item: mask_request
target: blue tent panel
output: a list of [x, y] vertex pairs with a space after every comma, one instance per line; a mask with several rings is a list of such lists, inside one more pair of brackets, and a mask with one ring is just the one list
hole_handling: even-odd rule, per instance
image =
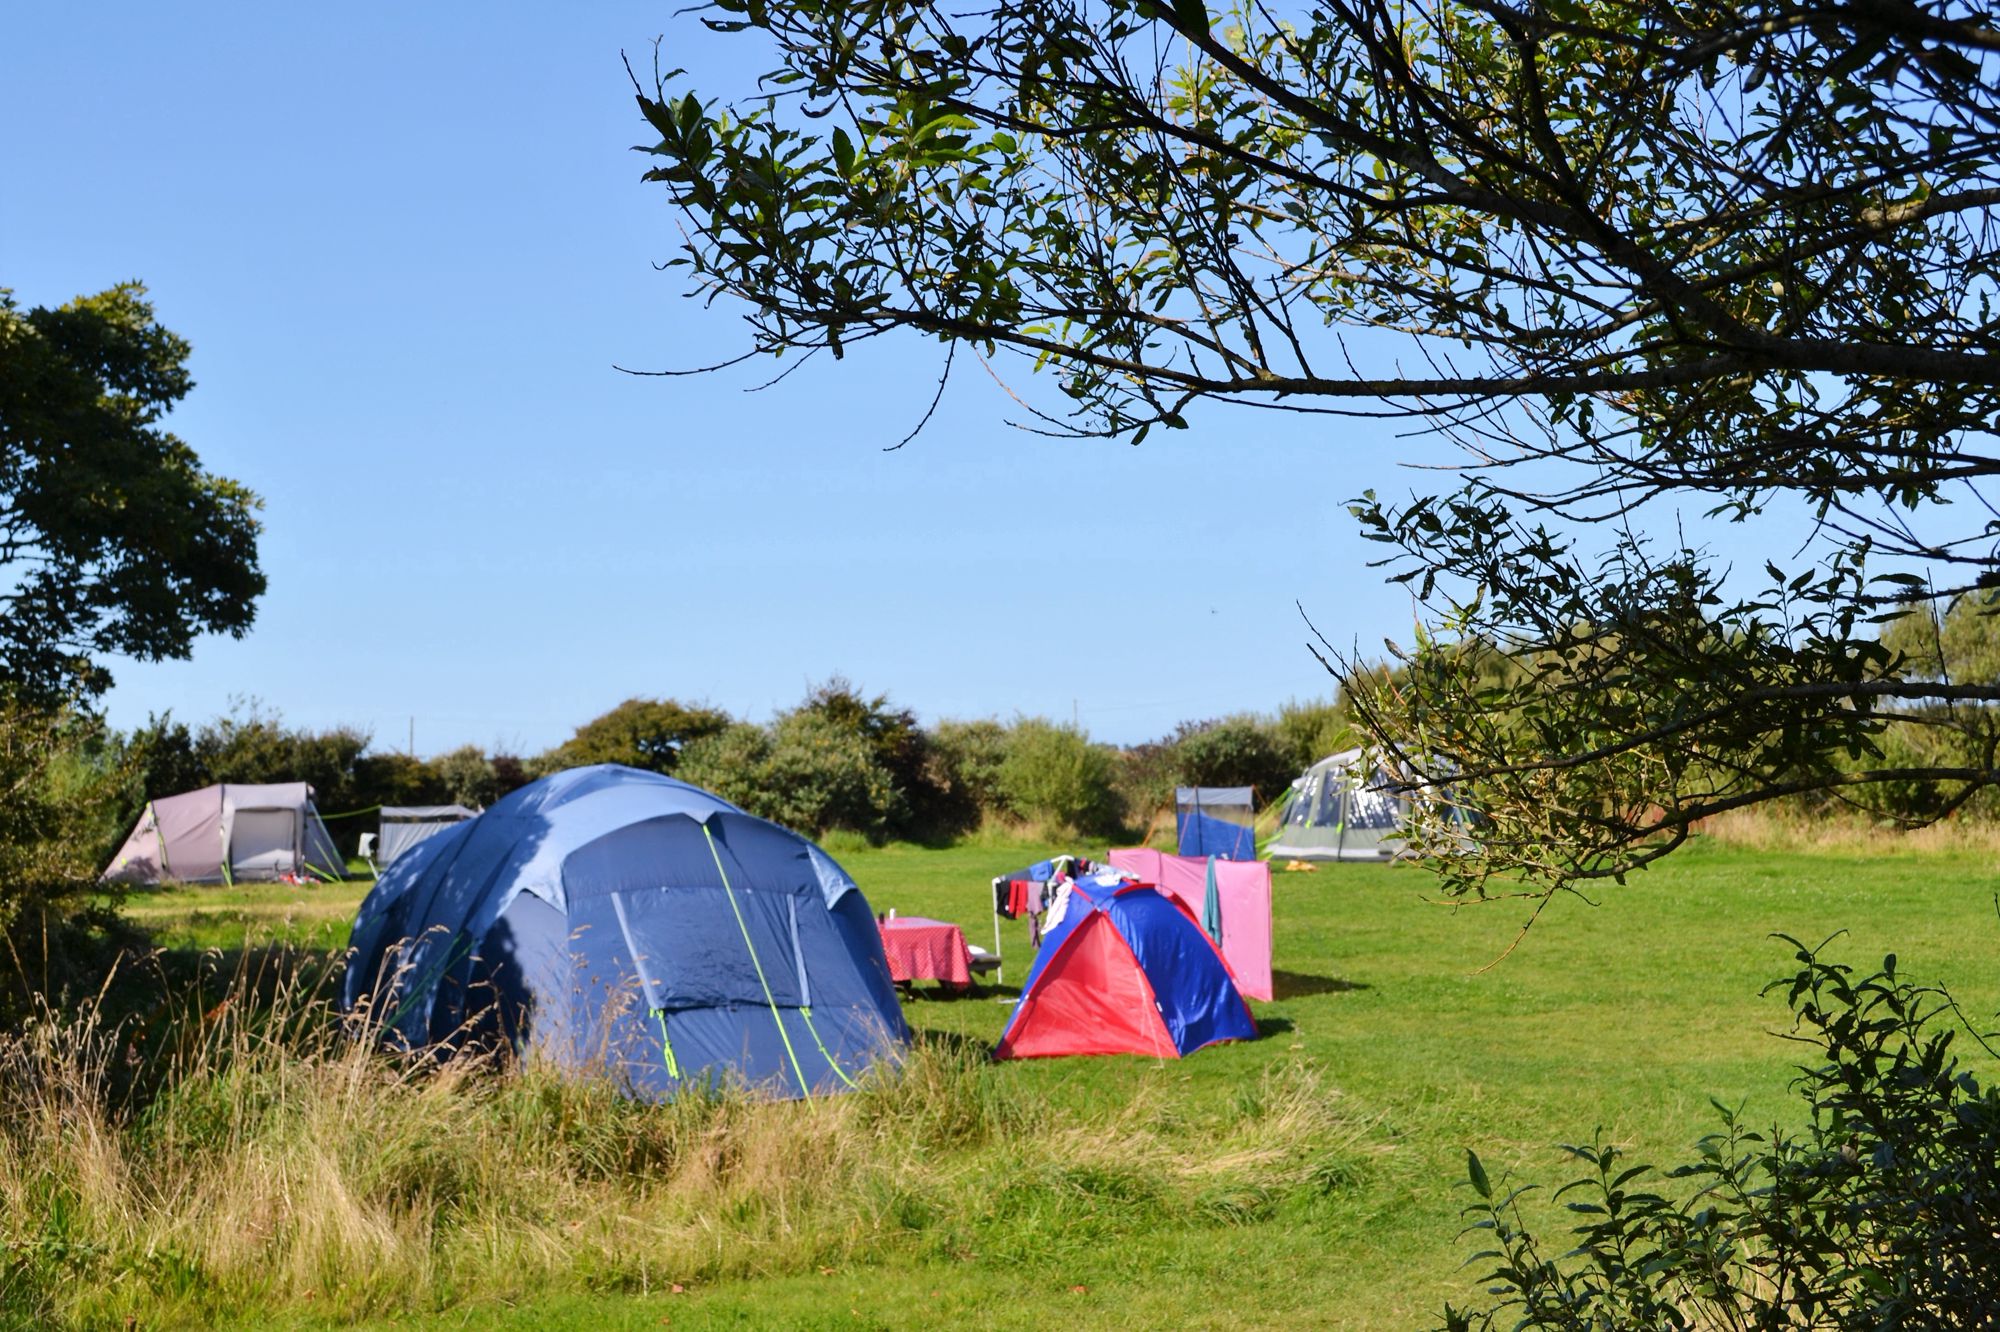
[[1200, 810], [1177, 810], [1178, 855], [1187, 856], [1215, 856], [1223, 859], [1246, 860], [1255, 858], [1254, 829], [1249, 825], [1231, 822]]
[[1176, 789], [1176, 831], [1180, 856], [1212, 856], [1233, 860], [1256, 859], [1252, 788], [1180, 787]]

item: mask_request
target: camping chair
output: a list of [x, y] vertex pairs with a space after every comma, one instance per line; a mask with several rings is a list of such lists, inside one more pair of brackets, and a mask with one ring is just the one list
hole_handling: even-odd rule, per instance
[[377, 833], [364, 833], [359, 837], [357, 854], [368, 866], [372, 878], [380, 879], [380, 871], [373, 859], [377, 841]]
[[968, 942], [967, 946], [970, 954], [969, 968], [975, 989], [988, 974], [994, 974], [997, 985], [1002, 966], [1002, 957], [996, 952], [989, 952], [978, 945]]

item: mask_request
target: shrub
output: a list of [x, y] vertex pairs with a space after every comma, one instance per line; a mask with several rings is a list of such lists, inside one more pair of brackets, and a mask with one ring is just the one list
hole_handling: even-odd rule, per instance
[[1295, 777], [1320, 759], [1353, 746], [1355, 742], [1346, 708], [1339, 700], [1294, 700], [1281, 705], [1271, 727], [1272, 738], [1285, 758], [1290, 777]]
[[1124, 748], [1118, 752], [1113, 781], [1118, 800], [1129, 816], [1142, 820], [1150, 820], [1155, 814], [1171, 808], [1178, 779], [1175, 741], [1168, 739]]
[[502, 795], [499, 776], [483, 751], [475, 745], [466, 745], [431, 760], [429, 764], [448, 802], [481, 809], [492, 804]]
[[1016, 722], [1009, 733], [1006, 754], [998, 773], [999, 786], [1014, 814], [1048, 826], [1052, 830], [1086, 833], [1110, 830], [1119, 813], [1112, 787], [1113, 761], [1105, 747], [1092, 744], [1081, 729], [1040, 718], [1025, 718]]
[[1183, 735], [1175, 748], [1174, 766], [1178, 786], [1248, 786], [1254, 788], [1260, 803], [1267, 803], [1287, 788], [1298, 771], [1275, 738], [1253, 716], [1243, 715], [1198, 725]]
[[1589, 1171], [1554, 1195], [1581, 1219], [1553, 1259], [1526, 1223], [1519, 1203], [1529, 1188], [1496, 1189], [1475, 1154], [1468, 1154], [1472, 1228], [1480, 1233], [1493, 1307], [1475, 1312], [1445, 1308], [1444, 1332], [1496, 1329], [1800, 1328], [1841, 1330], [1995, 1326], [2000, 1317], [2000, 1286], [1992, 1276], [2000, 1251], [2000, 1152], [2000, 1089], [1982, 1086], [1951, 1052], [1959, 1010], [1944, 990], [1914, 986], [1897, 975], [1894, 955], [1866, 979], [1791, 940], [1800, 970], [1771, 987], [1787, 990], [1797, 1039], [1815, 1052], [1792, 1085], [1809, 1115], [1804, 1131], [1756, 1133], [1721, 1106], [1721, 1131], [1700, 1143], [1698, 1159], [1665, 1175], [1697, 1186], [1686, 1197], [1668, 1198], [1647, 1183], [1652, 1167], [1627, 1165], [1618, 1149], [1599, 1143], [1565, 1149]]
[[689, 742], [681, 755], [677, 776], [748, 810], [763, 815], [765, 768], [771, 748], [769, 735], [763, 727], [748, 723], [734, 723], [719, 733]]
[[901, 813], [900, 794], [866, 738], [818, 713], [802, 710], [786, 714], [768, 729], [742, 723], [688, 746], [678, 775], [759, 816], [816, 837], [838, 827], [877, 837], [884, 836]]
[[135, 788], [125, 808], [121, 809], [121, 821], [128, 825], [136, 818], [147, 799], [199, 788], [210, 782], [205, 763], [197, 753], [193, 733], [185, 723], [174, 721], [170, 713], [149, 716], [146, 725], [136, 728], [124, 739], [126, 758], [133, 772]]
[[929, 836], [951, 832], [958, 811], [955, 803], [933, 778], [932, 737], [919, 725], [912, 711], [895, 707], [887, 695], [866, 696], [844, 676], [836, 675], [810, 689], [806, 698], [791, 715], [808, 716], [862, 741], [896, 793], [883, 808], [883, 829], [906, 835]]
[[0, 1026], [12, 1021], [42, 996], [54, 996], [88, 982], [115, 943], [132, 935], [114, 915], [115, 899], [101, 892], [94, 879], [127, 832], [123, 815], [144, 802], [134, 798], [139, 770], [97, 718], [63, 709], [52, 710], [21, 703], [0, 691], [0, 953], [8, 963], [0, 972]]
[[948, 834], [976, 828], [987, 814], [1006, 814], [1008, 807], [1000, 775], [1007, 751], [1008, 729], [995, 719], [967, 721], [942, 721], [931, 731], [926, 758], [925, 786], [932, 795], [935, 817], [921, 832], [927, 834]]
[[355, 728], [340, 726], [317, 732], [285, 727], [280, 713], [267, 711], [255, 699], [239, 701], [229, 714], [203, 725], [195, 736], [194, 749], [206, 782], [255, 783], [307, 782], [312, 786], [321, 809], [346, 809], [363, 802], [357, 800], [356, 766], [371, 737]]
[[781, 717], [772, 728], [771, 748], [761, 773], [766, 816], [789, 827], [817, 835], [833, 828], [845, 828], [875, 836], [885, 835], [904, 813], [902, 795], [880, 754], [867, 737], [818, 712], [803, 709]]
[[660, 773], [674, 773], [684, 745], [720, 733], [731, 724], [731, 718], [723, 711], [666, 699], [631, 698], [579, 727], [569, 740], [536, 758], [531, 765], [538, 776], [576, 766], [601, 763], [616, 763]]
[[382, 804], [395, 805], [432, 805], [447, 800], [447, 789], [435, 767], [422, 760], [398, 750], [363, 755], [356, 759], [349, 787], [351, 794], [336, 806], [321, 792], [320, 799], [322, 809], [332, 811]]

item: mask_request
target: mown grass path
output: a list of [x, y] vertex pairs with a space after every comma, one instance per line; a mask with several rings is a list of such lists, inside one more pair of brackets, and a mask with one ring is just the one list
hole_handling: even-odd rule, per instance
[[[397, 1326], [548, 1328], [1312, 1327], [1370, 1329], [1429, 1327], [1443, 1300], [1474, 1295], [1456, 1236], [1463, 1151], [1474, 1146], [1491, 1167], [1553, 1182], [1567, 1177], [1554, 1145], [1602, 1130], [1642, 1159], [1678, 1161], [1714, 1122], [1709, 1098], [1747, 1104], [1754, 1117], [1790, 1116], [1784, 1088], [1793, 1050], [1771, 1033], [1786, 1017], [1782, 1001], [1758, 993], [1791, 962], [1775, 931], [1813, 942], [1845, 929], [1832, 954], [1865, 968], [1893, 950], [1909, 976], [1947, 982], [1975, 1016], [2000, 1006], [2000, 869], [1978, 854], [1778, 854], [1705, 843], [1623, 887], [1605, 886], [1602, 906], [1557, 902], [1521, 945], [1498, 964], [1527, 912], [1515, 903], [1456, 909], [1426, 904], [1423, 874], [1380, 866], [1335, 866], [1276, 877], [1277, 1001], [1254, 1006], [1266, 1038], [1169, 1064], [1126, 1057], [995, 1064], [985, 1074], [1037, 1099], [1054, 1128], [1070, 1113], [1114, 1099], [1148, 1098], [1160, 1116], [1215, 1122], [1277, 1065], [1311, 1063], [1331, 1089], [1352, 1139], [1313, 1210], [1263, 1208], [1256, 1197], [1207, 1199], [1199, 1210], [1091, 1233], [1052, 1252], [1021, 1254], [1007, 1239], [1024, 1198], [996, 1190], [992, 1215], [948, 1258], [796, 1273], [668, 1292], [525, 1294], [395, 1321]], [[219, 947], [277, 935], [334, 947], [366, 885], [191, 890], [134, 896], [128, 910], [172, 943]], [[874, 907], [955, 920], [991, 947], [987, 879], [1048, 852], [1040, 846], [978, 845], [936, 850], [897, 846], [841, 854]], [[990, 1043], [1010, 1009], [990, 994], [965, 998], [917, 997], [905, 1007], [917, 1031]], [[1026, 970], [1025, 926], [1006, 924], [1010, 990]], [[301, 1312], [270, 1327], [327, 1327]]]

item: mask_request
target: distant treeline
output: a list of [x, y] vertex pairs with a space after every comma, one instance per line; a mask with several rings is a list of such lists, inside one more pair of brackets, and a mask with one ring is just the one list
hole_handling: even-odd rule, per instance
[[[716, 708], [668, 699], [631, 698], [584, 724], [564, 743], [533, 757], [489, 753], [470, 745], [430, 758], [370, 750], [370, 735], [348, 726], [308, 731], [254, 705], [197, 726], [161, 717], [127, 734], [98, 732], [99, 766], [125, 774], [108, 828], [129, 823], [145, 799], [218, 782], [309, 781], [322, 811], [335, 816], [380, 805], [459, 803], [479, 807], [542, 775], [576, 765], [613, 762], [673, 775], [713, 791], [753, 812], [815, 835], [842, 828], [877, 839], [948, 840], [997, 822], [1085, 834], [1137, 832], [1169, 803], [1176, 784], [1248, 785], [1265, 801], [1276, 799], [1305, 766], [1348, 741], [1346, 717], [1339, 701], [1289, 702], [1275, 712], [1184, 722], [1158, 741], [1122, 748], [1094, 742], [1078, 727], [1038, 717], [943, 721], [927, 728], [908, 710], [836, 676], [767, 723], [748, 722]], [[329, 825], [345, 850], [375, 824], [370, 818], [333, 818]]]

